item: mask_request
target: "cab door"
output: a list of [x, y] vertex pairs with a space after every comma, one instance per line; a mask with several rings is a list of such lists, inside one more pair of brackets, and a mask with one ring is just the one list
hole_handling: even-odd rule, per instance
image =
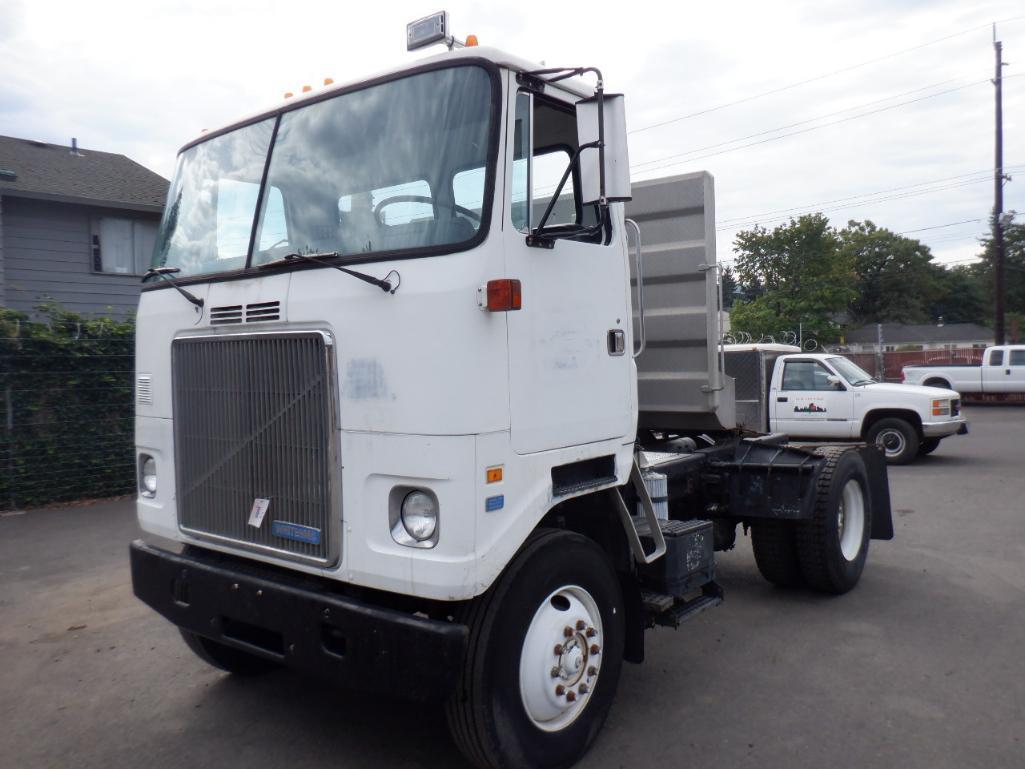
[[[522, 281], [522, 309], [508, 314], [511, 433], [515, 452], [528, 453], [612, 439], [634, 440], [636, 422], [634, 372], [630, 343], [629, 277], [621, 210], [615, 212], [610, 246], [599, 236], [556, 239], [551, 249], [527, 246], [527, 233], [539, 223], [578, 143], [573, 96], [547, 85], [544, 96], [519, 89], [510, 75], [509, 152], [506, 161], [506, 213], [503, 217], [507, 276]], [[579, 174], [572, 172], [547, 221], [561, 233], [570, 234], [596, 222], [596, 211], [579, 203]]]
[[838, 376], [821, 362], [814, 359], [791, 359], [785, 361], [780, 387], [771, 394], [775, 429], [795, 437], [810, 438], [849, 438], [852, 434], [853, 394]]

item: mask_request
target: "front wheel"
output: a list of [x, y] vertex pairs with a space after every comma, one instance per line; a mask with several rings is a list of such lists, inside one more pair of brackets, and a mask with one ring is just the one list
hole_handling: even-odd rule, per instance
[[494, 585], [470, 604], [467, 621], [471, 632], [460, 684], [445, 708], [449, 726], [458, 747], [471, 762], [484, 769], [515, 766], [527, 769], [557, 769], [570, 766], [581, 758], [596, 737], [612, 705], [621, 668], [625, 634], [623, 603], [619, 583], [604, 553], [590, 540], [576, 533], [542, 529], [531, 536]]
[[920, 443], [918, 434], [914, 427], [905, 420], [897, 418], [886, 418], [878, 421], [871, 426], [866, 435], [867, 442], [874, 444], [883, 450], [889, 464], [900, 465], [910, 463], [917, 457]]
[[937, 449], [940, 443], [940, 438], [927, 438], [922, 440], [918, 450], [918, 456], [924, 456], [930, 454]]

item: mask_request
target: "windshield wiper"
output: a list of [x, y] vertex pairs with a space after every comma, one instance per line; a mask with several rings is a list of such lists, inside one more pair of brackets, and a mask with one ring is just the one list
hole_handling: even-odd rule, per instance
[[153, 276], [158, 276], [167, 282], [188, 300], [198, 308], [204, 307], [204, 300], [196, 296], [183, 288], [169, 276], [173, 274], [180, 272], [180, 268], [176, 267], [158, 267], [151, 268], [143, 275], [143, 281]]
[[[259, 265], [261, 269], [279, 266], [298, 261], [311, 261], [336, 269], [382, 289], [386, 293], [394, 294], [397, 290], [401, 283], [401, 276], [397, 271], [393, 270], [389, 272], [385, 279], [380, 279], [368, 274], [340, 266], [323, 260], [342, 256], [337, 252], [307, 253], [290, 253], [279, 259]], [[390, 279], [393, 274], [395, 277], [394, 284]]]

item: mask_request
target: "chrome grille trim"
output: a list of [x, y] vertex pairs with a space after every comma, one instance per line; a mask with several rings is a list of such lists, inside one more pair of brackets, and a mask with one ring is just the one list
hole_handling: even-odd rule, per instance
[[[188, 535], [289, 560], [326, 565], [336, 564], [340, 550], [340, 468], [336, 411], [337, 397], [332, 336], [324, 331], [190, 335], [173, 340], [172, 349], [176, 482], [179, 528]], [[275, 536], [271, 529], [276, 521], [320, 530], [318, 544]], [[248, 525], [250, 511], [256, 498], [272, 500], [260, 528]]]

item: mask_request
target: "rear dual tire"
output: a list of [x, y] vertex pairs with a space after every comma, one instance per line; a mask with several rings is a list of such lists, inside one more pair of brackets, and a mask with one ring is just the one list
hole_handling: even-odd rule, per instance
[[828, 447], [817, 452], [827, 459], [818, 479], [812, 520], [794, 523], [781, 521], [756, 521], [752, 523], [752, 542], [756, 563], [763, 577], [780, 587], [794, 587], [805, 585], [824, 593], [841, 594], [852, 589], [859, 582], [867, 557], [871, 527], [871, 501], [866, 467], [857, 451], [836, 447]]

